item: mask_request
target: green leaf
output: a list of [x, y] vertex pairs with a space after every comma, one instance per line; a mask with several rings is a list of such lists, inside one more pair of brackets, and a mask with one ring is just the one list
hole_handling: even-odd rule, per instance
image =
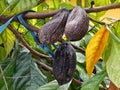
[[[46, 83], [47, 81], [46, 77], [41, 73], [43, 72], [40, 72], [38, 68], [34, 62], [32, 61], [31, 56], [27, 53], [23, 53], [19, 55], [18, 58], [21, 58], [17, 60], [19, 61], [16, 61], [16, 67], [17, 65], [16, 70], [18, 73], [15, 74], [14, 77], [23, 76], [23, 78], [16, 78], [14, 81], [14, 89], [17, 90], [28, 90], [26, 89], [30, 90], [34, 90], [38, 88], [40, 86]], [[27, 76], [25, 79], [24, 76]], [[29, 67], [26, 67], [27, 66]], [[23, 68], [20, 68], [21, 67]]]
[[119, 74], [120, 68], [120, 57], [119, 59], [120, 49], [119, 51], [120, 47], [120, 42], [119, 42], [113, 38], [112, 39], [112, 35], [110, 38], [110, 42], [109, 43], [110, 47], [108, 51], [110, 52], [108, 52], [109, 54], [108, 55], [110, 56], [107, 56], [106, 65], [107, 72], [110, 79], [116, 86], [120, 88], [120, 77], [119, 79], [120, 75], [120, 72]]
[[[103, 12], [92, 13], [88, 14], [91, 15], [89, 16], [95, 19], [96, 20], [100, 20], [102, 16], [107, 12], [105, 11], [101, 11]], [[96, 24], [95, 23], [95, 25], [96, 25]]]
[[60, 5], [61, 7], [71, 9], [75, 7], [73, 5], [62, 2], [61, 4], [60, 2]]
[[2, 10], [0, 10], [0, 13], [5, 15], [9, 15], [21, 12], [22, 11], [28, 10], [31, 9], [37, 5], [40, 0], [1, 0], [0, 3], [0, 5]]
[[77, 60], [77, 62], [82, 63], [84, 63], [86, 58], [85, 57], [83, 54], [76, 52]]
[[90, 0], [84, 0], [84, 7], [90, 7]]
[[0, 6], [1, 10], [0, 8], [0, 13], [2, 13], [2, 12], [6, 6], [5, 7], [6, 1], [7, 0], [0, 0]]
[[2, 46], [0, 46], [0, 53], [2, 53], [2, 55], [0, 55], [0, 61], [1, 61], [6, 58], [12, 49], [13, 49], [15, 38], [14, 34], [9, 30], [7, 29], [0, 35], [1, 43], [2, 41]]
[[69, 86], [71, 83], [71, 81], [66, 84], [65, 84], [61, 86], [60, 87], [55, 79], [54, 81], [52, 81], [38, 88], [38, 90], [68, 90]]
[[[13, 79], [9, 77], [12, 77], [14, 72], [14, 68], [15, 62], [14, 63], [13, 59], [11, 59], [11, 62], [7, 65], [6, 66], [4, 69], [2, 65], [2, 69], [0, 73], [0, 86], [0, 90], [7, 90], [8, 87], [10, 90], [12, 89], [11, 83], [13, 83]], [[2, 76], [2, 75], [5, 77], [5, 81]], [[7, 82], [7, 85], [5, 85], [5, 82]], [[2, 74], [1, 73], [2, 71], [4, 73]], [[6, 62], [2, 63], [2, 64], [6, 64], [4, 63]]]
[[59, 8], [59, 6], [60, 0], [49, 0], [50, 4], [49, 6], [51, 10], [54, 10]]
[[80, 41], [80, 47], [84, 48], [88, 45], [89, 41], [92, 37], [92, 35], [88, 34], [87, 33], [84, 37], [84, 39], [83, 37]]
[[56, 80], [52, 81], [38, 88], [38, 90], [57, 90], [57, 89], [59, 86]]
[[[5, 77], [9, 90], [36, 90], [38, 87], [47, 83], [47, 79], [46, 78], [38, 68], [37, 66], [32, 59], [30, 54], [26, 52], [22, 52], [20, 53], [12, 59], [11, 57], [10, 62], [6, 67], [6, 68], [3, 69], [3, 73]], [[0, 90], [6, 90], [5, 79], [4, 81], [2, 77], [0, 73]]]
[[14, 13], [24, 11], [32, 8], [35, 7], [40, 0], [17, 0], [19, 1], [15, 7], [14, 9], [11, 10], [14, 12]]
[[68, 90], [68, 89], [70, 85], [72, 80], [71, 81], [63, 85], [59, 86], [60, 87], [56, 90]]
[[82, 0], [76, 0], [76, 4], [79, 6], [82, 6]]
[[107, 5], [111, 3], [110, 0], [94, 0], [95, 4], [95, 6], [100, 6]]
[[6, 53], [4, 48], [0, 46], [0, 54], [1, 52], [0, 58], [0, 62], [6, 57]]
[[120, 38], [120, 22], [116, 22], [113, 27], [112, 30], [115, 35], [119, 38]]
[[79, 73], [80, 78], [84, 81], [88, 80], [89, 78], [87, 72], [85, 68], [85, 64], [83, 63], [77, 63], [76, 69]]
[[120, 28], [116, 25], [118, 24], [113, 25], [115, 26], [112, 30], [112, 32], [108, 27], [108, 31], [109, 30], [111, 34], [110, 35], [109, 40], [107, 44], [103, 54], [104, 66], [106, 69], [109, 77], [112, 82], [119, 88], [120, 88], [120, 77], [119, 79], [120, 75], [120, 72], [119, 74], [120, 68], [120, 59], [119, 56], [120, 52], [119, 48], [120, 50], [120, 46], [119, 31], [118, 31]]
[[120, 88], [120, 77], [119, 79], [120, 75], [120, 72], [119, 74], [120, 68], [120, 57], [119, 59], [120, 49], [119, 51], [120, 47], [120, 42], [118, 42], [112, 38], [111, 39], [111, 45], [109, 42], [109, 46], [110, 44], [111, 46], [110, 50], [111, 49], [109, 56], [110, 55], [108, 58], [107, 62], [106, 63], [106, 67], [108, 75], [110, 79], [116, 86]]
[[87, 81], [84, 82], [81, 89], [79, 90], [99, 90], [99, 86], [100, 84], [103, 80], [107, 74], [106, 71], [100, 71], [102, 72], [98, 73]]
[[113, 3], [117, 0], [110, 0], [111, 2], [112, 3]]
[[110, 0], [112, 4], [113, 3], [117, 3], [120, 2], [120, 0]]

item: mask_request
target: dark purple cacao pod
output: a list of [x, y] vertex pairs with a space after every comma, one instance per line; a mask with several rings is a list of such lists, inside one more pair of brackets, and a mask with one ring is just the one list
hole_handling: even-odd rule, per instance
[[65, 29], [65, 34], [70, 41], [75, 41], [80, 40], [83, 36], [84, 38], [84, 36], [88, 30], [89, 24], [89, 18], [87, 14], [83, 8], [82, 10], [82, 8], [78, 6], [74, 8], [71, 12], [67, 20], [66, 26]]
[[59, 85], [62, 85], [68, 82], [72, 79], [75, 72], [76, 64], [76, 54], [74, 48], [71, 46], [72, 45], [66, 42], [65, 42], [61, 44], [57, 50], [55, 54], [55, 57], [53, 65], [53, 73], [55, 77], [56, 80], [58, 81]]
[[40, 42], [44, 44], [52, 44], [56, 42], [57, 41], [61, 40], [62, 39], [62, 35], [63, 35], [66, 23], [69, 13], [69, 11], [65, 9], [63, 9], [55, 15], [52, 19], [53, 20], [51, 20], [45, 24], [44, 24], [42, 28], [40, 29], [38, 34]]

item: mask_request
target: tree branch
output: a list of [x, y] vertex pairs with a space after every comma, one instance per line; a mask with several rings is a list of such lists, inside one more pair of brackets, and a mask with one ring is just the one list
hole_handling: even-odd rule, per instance
[[49, 60], [53, 60], [52, 59], [51, 57], [38, 52], [31, 48], [29, 45], [24, 39], [17, 31], [16, 29], [15, 31], [15, 27], [14, 29], [10, 24], [8, 27], [15, 35], [23, 44], [29, 51], [30, 49], [30, 52], [41, 57], [45, 58]]
[[48, 71], [52, 72], [54, 70], [49, 66], [48, 66], [40, 61], [35, 59], [34, 60], [37, 64], [39, 66]]
[[[52, 68], [43, 63], [38, 60], [34, 60], [36, 59], [33, 60], [37, 63], [37, 65], [45, 69], [46, 70], [51, 71], [49, 72], [53, 72]], [[74, 77], [72, 81], [72, 82], [76, 83], [75, 84], [80, 86], [81, 85], [83, 84], [78, 80], [77, 81]]]
[[[42, 12], [31, 12], [24, 15], [24, 18], [29, 19], [38, 19], [51, 17], [58, 13], [60, 10], [53, 10], [55, 11], [46, 12], [40, 13]], [[88, 13], [99, 12], [107, 10], [112, 9], [120, 8], [120, 3], [116, 3], [118, 4], [113, 4], [104, 6], [100, 6], [92, 8], [87, 8], [84, 10]], [[0, 20], [2, 20], [6, 21], [12, 17], [13, 16], [4, 17], [6, 16], [0, 16]], [[70, 11], [72, 10], [71, 8]]]
[[103, 22], [97, 21], [92, 18], [89, 17], [90, 20], [96, 23], [103, 25], [105, 25], [105, 23]]
[[113, 9], [120, 8], [120, 3], [116, 3], [118, 4], [113, 4], [109, 5], [96, 7], [92, 8], [88, 8], [84, 10], [88, 13], [97, 12], [105, 11], [111, 9]]
[[74, 46], [72, 47], [82, 53], [84, 56], [85, 54], [85, 50], [83, 48], [76, 46], [72, 44], [70, 45]]
[[[23, 18], [28, 19], [38, 19], [50, 17], [54, 16], [55, 14], [59, 12], [59, 10], [53, 10], [55, 11], [41, 13], [39, 12], [31, 12], [24, 15]], [[109, 5], [96, 7], [92, 8], [87, 8], [84, 10], [88, 13], [97, 12], [99, 12], [111, 9], [120, 8], [120, 3], [116, 3], [118, 4], [113, 4]], [[8, 17], [4, 16], [0, 16], [0, 22], [4, 21], [5, 22], [9, 20], [7, 19], [9, 19], [13, 16], [6, 16]], [[35, 27], [29, 24], [29, 26], [33, 31], [37, 32], [40, 30]], [[97, 23], [103, 24], [105, 23], [99, 22], [98, 22], [94, 20], [91, 18], [89, 19]], [[16, 18], [13, 20], [18, 22], [17, 18]]]
[[[34, 59], [34, 60], [37, 64], [39, 66], [43, 68], [48, 71], [53, 72], [53, 69], [45, 64], [41, 62], [38, 60]], [[83, 83], [79, 81], [81, 80], [78, 80], [74, 78], [73, 77], [72, 83], [73, 81], [76, 85], [81, 86], [82, 84]], [[99, 90], [106, 90], [103, 88], [99, 88]]]

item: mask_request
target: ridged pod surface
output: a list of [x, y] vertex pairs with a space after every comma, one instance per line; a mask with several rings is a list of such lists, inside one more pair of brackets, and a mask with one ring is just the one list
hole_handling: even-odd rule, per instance
[[66, 23], [69, 13], [69, 11], [65, 9], [63, 9], [59, 11], [50, 21], [43, 25], [43, 26], [39, 31], [38, 36], [41, 43], [46, 44], [52, 44], [56, 42], [57, 41], [61, 40], [62, 39], [62, 35], [63, 35]]
[[65, 42], [61, 44], [57, 50], [55, 54], [55, 57], [53, 65], [53, 73], [55, 77], [59, 84], [60, 85], [62, 85], [68, 82], [72, 79], [75, 72], [76, 64], [76, 54], [74, 48], [71, 46], [72, 45], [66, 42]]
[[84, 36], [88, 30], [89, 24], [89, 18], [87, 14], [83, 8], [82, 10], [82, 8], [78, 6], [74, 8], [71, 12], [67, 20], [66, 26], [65, 29], [65, 34], [70, 41], [75, 41], [80, 40], [83, 36], [84, 38]]

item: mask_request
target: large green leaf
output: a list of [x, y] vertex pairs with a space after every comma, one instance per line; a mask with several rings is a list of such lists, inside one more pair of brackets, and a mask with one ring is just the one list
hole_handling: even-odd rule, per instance
[[6, 29], [0, 36], [1, 41], [0, 48], [0, 53], [2, 53], [0, 56], [0, 60], [1, 62], [4, 58], [5, 59], [12, 49], [14, 45], [15, 37], [14, 35], [10, 30]]
[[40, 0], [0, 0], [0, 4], [1, 8], [0, 13], [3, 14], [8, 15], [16, 13], [27, 10], [31, 9], [37, 5]]
[[108, 75], [110, 79], [116, 86], [120, 88], [120, 56], [119, 58], [120, 54], [120, 42], [119, 42], [111, 37], [109, 45], [111, 45], [111, 48], [109, 49], [111, 49], [108, 57], [106, 58], [108, 58], [106, 62], [106, 67]]
[[[10, 59], [10, 62], [7, 67], [2, 70], [6, 80], [3, 79], [0, 73], [0, 90], [8, 90], [6, 89], [6, 85], [8, 85], [7, 86], [9, 89], [10, 90], [36, 90], [38, 87], [47, 83], [47, 79], [46, 78], [38, 68], [32, 59], [30, 54], [26, 52], [22, 52], [20, 53], [16, 56], [14, 58]], [[7, 84], [6, 84], [5, 86], [5, 80]]]
[[119, 74], [120, 68], [120, 58], [119, 57], [120, 53], [120, 49], [119, 51], [120, 47], [120, 41], [119, 36], [120, 38], [120, 34], [119, 29], [120, 31], [119, 23], [117, 23], [114, 25], [114, 29], [113, 27], [112, 32], [108, 27], [108, 31], [109, 29], [111, 33], [106, 47], [104, 53], [103, 52], [104, 66], [106, 67], [108, 75], [110, 79], [116, 86], [120, 88], [120, 77], [119, 79], [120, 75], [120, 72]]
[[102, 72], [98, 73], [87, 81], [84, 82], [81, 89], [79, 90], [99, 90], [99, 86], [101, 82], [102, 82], [106, 75], [107, 74], [106, 71], [100, 71]]
[[66, 84], [65, 84], [61, 86], [60, 87], [55, 79], [54, 81], [52, 81], [38, 88], [38, 90], [68, 90], [69, 86], [71, 83], [71, 81]]

